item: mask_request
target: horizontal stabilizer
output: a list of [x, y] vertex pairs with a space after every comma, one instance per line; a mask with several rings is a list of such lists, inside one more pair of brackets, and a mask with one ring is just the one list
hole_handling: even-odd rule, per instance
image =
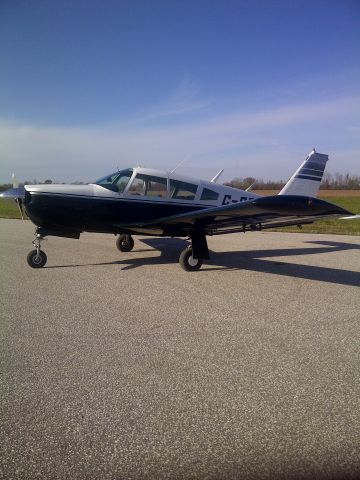
[[341, 217], [340, 216], [340, 220], [352, 220], [356, 219], [359, 220], [360, 218], [360, 214], [356, 214], [356, 215]]

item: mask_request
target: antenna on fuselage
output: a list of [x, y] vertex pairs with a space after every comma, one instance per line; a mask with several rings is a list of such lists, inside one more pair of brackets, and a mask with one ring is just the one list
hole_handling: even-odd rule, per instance
[[249, 192], [250, 191], [251, 191], [253, 186], [255, 185], [256, 181], [256, 180], [248, 187], [247, 187], [245, 191]]
[[216, 183], [217, 181], [224, 171], [224, 169], [221, 169], [213, 178], [211, 181], [211, 183]]
[[181, 162], [176, 165], [174, 169], [170, 171], [170, 174], [174, 173], [180, 166], [188, 160], [188, 157], [185, 157]]

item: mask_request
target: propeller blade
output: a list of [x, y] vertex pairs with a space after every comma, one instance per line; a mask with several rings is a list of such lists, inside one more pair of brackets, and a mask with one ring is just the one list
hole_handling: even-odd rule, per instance
[[17, 203], [19, 210], [22, 220], [24, 220], [23, 203], [21, 198], [16, 198], [15, 201]]
[[23, 187], [19, 187], [15, 188], [9, 189], [1, 193], [0, 192], [0, 197], [5, 198], [15, 198], [13, 199], [19, 198], [24, 199], [25, 197], [25, 188]]
[[13, 188], [15, 189], [19, 187], [19, 183], [15, 175], [15, 173], [12, 173], [12, 178]]

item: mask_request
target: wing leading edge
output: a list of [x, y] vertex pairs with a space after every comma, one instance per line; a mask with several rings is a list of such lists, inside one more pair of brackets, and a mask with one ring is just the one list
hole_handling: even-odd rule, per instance
[[143, 229], [161, 230], [166, 234], [174, 234], [179, 231], [186, 234], [195, 230], [201, 230], [208, 234], [215, 233], [220, 230], [224, 233], [236, 230], [253, 230], [259, 228], [270, 228], [278, 226], [298, 225], [304, 223], [311, 223], [318, 219], [330, 217], [338, 217], [346, 215], [352, 215], [352, 213], [338, 206], [316, 198], [300, 196], [283, 195], [277, 196], [262, 197], [246, 202], [218, 207], [207, 208], [193, 212], [167, 217], [151, 222], [139, 223], [127, 226]]

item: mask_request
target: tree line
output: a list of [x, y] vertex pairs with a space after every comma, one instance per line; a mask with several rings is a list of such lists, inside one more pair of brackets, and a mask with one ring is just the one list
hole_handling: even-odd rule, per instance
[[[335, 174], [329, 173], [325, 173], [320, 186], [320, 190], [356, 190], [360, 189], [360, 176], [356, 175], [336, 173]], [[278, 181], [265, 181], [261, 179], [257, 179], [252, 177], [239, 177], [223, 184], [225, 185], [245, 190], [251, 186], [253, 190], [279, 190], [283, 188], [286, 182], [282, 180]]]
[[[336, 173], [335, 174], [329, 173], [325, 173], [322, 181], [320, 187], [321, 190], [356, 190], [360, 189], [360, 176], [356, 175]], [[228, 182], [225, 182], [224, 185], [242, 189], [244, 190], [252, 185], [252, 189], [257, 190], [278, 190], [282, 189], [286, 182], [282, 180], [278, 181], [265, 181], [261, 179], [257, 179], [252, 177], [237, 177]], [[51, 184], [54, 182], [50, 179], [40, 182], [35, 179], [32, 181], [27, 181], [18, 184], [21, 186], [29, 184]], [[8, 184], [0, 184], [0, 192], [4, 191], [13, 187], [9, 182]], [[79, 181], [77, 182], [73, 182], [71, 183], [80, 185], [85, 183]]]

